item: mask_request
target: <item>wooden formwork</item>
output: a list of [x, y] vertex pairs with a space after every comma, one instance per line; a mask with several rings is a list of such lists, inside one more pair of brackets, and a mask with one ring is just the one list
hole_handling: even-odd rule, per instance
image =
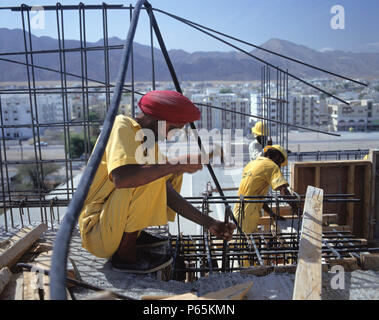
[[371, 194], [372, 194], [371, 200], [372, 214], [370, 219], [370, 223], [374, 226], [371, 228], [372, 234], [370, 235], [370, 239], [373, 239], [379, 242], [379, 149], [373, 149], [375, 150], [370, 150], [369, 155], [369, 159], [372, 163], [371, 190], [372, 190]]
[[305, 194], [308, 184], [323, 189], [325, 194], [354, 194], [354, 198], [360, 199], [360, 202], [352, 202], [324, 203], [324, 213], [337, 213], [337, 225], [349, 225], [354, 235], [368, 239], [372, 239], [373, 231], [373, 226], [370, 219], [372, 211], [371, 186], [372, 186], [372, 162], [369, 160], [353, 160], [349, 161], [336, 161], [296, 162], [291, 164], [291, 188], [299, 194]]

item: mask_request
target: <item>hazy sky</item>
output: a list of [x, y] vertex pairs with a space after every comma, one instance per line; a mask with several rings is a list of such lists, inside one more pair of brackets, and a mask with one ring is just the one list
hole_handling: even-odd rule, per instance
[[[319, 50], [335, 49], [347, 51], [362, 52], [379, 52], [379, 0], [228, 0], [149, 0], [153, 7], [161, 9], [190, 20], [255, 44], [259, 45], [272, 38], [278, 38], [287, 40]], [[156, 17], [168, 49], [182, 49], [189, 52], [198, 51], [228, 51], [233, 50], [225, 45], [200, 33], [196, 30], [160, 13], [155, 13]], [[125, 38], [129, 24], [129, 11], [124, 10], [117, 12], [110, 10], [108, 18], [109, 28], [109, 35]], [[88, 10], [86, 14], [87, 34], [87, 41], [96, 41], [102, 38], [102, 26], [101, 13]], [[79, 20], [77, 11], [65, 12], [65, 39], [79, 39]], [[45, 28], [41, 30], [37, 29], [33, 30], [34, 34], [39, 36], [46, 35], [56, 38], [57, 34], [55, 12], [45, 11]], [[0, 10], [0, 27], [15, 28], [21, 28], [20, 12], [12, 12], [8, 10]], [[150, 38], [146, 12], [142, 11], [135, 41], [145, 44], [149, 44]], [[336, 13], [331, 13], [331, 8], [336, 5], [342, 5], [345, 14], [344, 29], [332, 29], [331, 22]], [[30, 5], [54, 5], [55, 1], [43, 0], [33, 1], [1, 0], [0, 5], [4, 7], [9, 6], [17, 6], [24, 2]], [[135, 4], [135, 1], [128, 2], [109, 0], [107, 4]], [[101, 4], [101, 0], [86, 0], [84, 4]], [[78, 4], [80, 1], [62, 0], [62, 4]], [[338, 19], [339, 27], [343, 23]]]

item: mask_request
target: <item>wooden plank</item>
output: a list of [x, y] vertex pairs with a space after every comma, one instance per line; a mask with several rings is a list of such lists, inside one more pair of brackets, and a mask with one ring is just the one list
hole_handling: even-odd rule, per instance
[[162, 300], [207, 300], [209, 299], [204, 299], [200, 297], [193, 293], [184, 293], [186, 294], [174, 295], [169, 296], [159, 299]]
[[372, 183], [371, 188], [372, 192], [371, 193], [372, 197], [371, 198], [371, 209], [372, 207], [370, 218], [370, 231], [369, 240], [379, 239], [379, 148], [374, 150], [370, 150], [369, 155], [372, 164], [371, 179]]
[[[291, 215], [292, 213], [292, 209], [291, 207], [286, 205], [287, 206], [279, 206], [279, 210], [280, 216], [282, 216]], [[275, 214], [276, 212], [276, 206], [273, 206], [272, 210]], [[267, 212], [264, 211], [264, 216], [269, 216]]]
[[[48, 250], [50, 251], [45, 251], [39, 254], [38, 256], [31, 265], [35, 266], [44, 270], [49, 271], [51, 266], [51, 260], [53, 252], [53, 250]], [[77, 277], [78, 275], [78, 270], [75, 270], [75, 269], [72, 264], [70, 257], [67, 261], [67, 277], [74, 279], [80, 280], [81, 279]], [[73, 286], [73, 285], [68, 283], [68, 286]]]
[[[42, 280], [43, 284], [43, 299], [46, 300], [50, 300], [50, 276], [43, 274]], [[67, 300], [71, 300], [71, 297], [67, 289], [66, 290], [66, 294]]]
[[298, 168], [305, 167], [334, 167], [337, 165], [346, 165], [347, 162], [356, 165], [367, 165], [369, 162], [366, 160], [335, 160], [333, 161], [318, 161], [298, 162], [293, 162], [292, 165], [296, 165], [294, 166]]
[[265, 276], [271, 273], [295, 273], [296, 271], [296, 265], [280, 265], [276, 266], [254, 266], [243, 269], [239, 272], [242, 274], [249, 274], [257, 276]]
[[371, 203], [371, 182], [372, 166], [366, 166], [364, 172], [364, 189], [363, 194], [364, 192], [363, 209], [363, 236], [364, 238], [368, 239], [370, 238], [371, 220], [370, 220], [372, 208]]
[[325, 225], [336, 224], [338, 220], [338, 215], [335, 213], [331, 213], [327, 214], [323, 214], [322, 216], [323, 220], [323, 225]]
[[298, 182], [299, 172], [299, 168], [298, 163], [291, 163], [290, 174], [290, 185], [291, 189], [295, 190], [296, 192], [295, 187], [296, 187], [300, 184]]
[[[23, 300], [41, 300], [41, 294], [44, 300], [50, 300], [50, 277], [42, 273], [37, 272], [33, 271], [23, 271], [23, 279], [22, 284], [23, 288], [22, 297]], [[71, 296], [69, 294], [68, 290], [66, 290], [67, 298], [69, 300], [71, 300]]]
[[379, 271], [379, 254], [361, 254], [360, 257], [361, 265], [363, 270], [370, 270]]
[[214, 300], [242, 300], [246, 295], [253, 285], [253, 282], [247, 282], [217, 291], [208, 293], [202, 296], [202, 298]]
[[371, 178], [371, 195], [370, 204], [371, 208], [369, 218], [369, 222], [370, 226], [368, 239], [370, 240], [379, 239], [379, 149], [372, 149], [369, 153], [369, 159], [372, 163]]
[[[270, 216], [264, 216], [259, 218], [258, 225], [267, 226], [271, 225], [270, 224]], [[291, 220], [292, 219], [292, 215], [285, 215], [287, 216], [282, 216], [283, 218], [287, 220]], [[296, 215], [295, 214], [294, 219], [296, 219], [299, 217]], [[273, 221], [276, 219], [272, 219]]]
[[10, 281], [12, 277], [12, 274], [8, 267], [7, 267], [0, 269], [0, 294], [1, 294]]
[[[141, 296], [141, 300], [158, 300], [165, 299], [175, 296], [173, 295], [143, 295], [145, 296]], [[197, 296], [196, 297], [197, 299]]]
[[40, 300], [39, 294], [38, 291], [39, 284], [38, 283], [38, 277], [37, 273], [24, 271], [23, 274], [23, 299], [26, 300]]
[[140, 300], [201, 300], [242, 300], [246, 295], [251, 288], [254, 283], [250, 281], [244, 283], [233, 286], [227, 288], [212, 292], [210, 292], [200, 297], [193, 293], [188, 293], [177, 295], [150, 295], [142, 296]]
[[39, 238], [47, 229], [46, 225], [42, 223], [34, 229], [28, 228], [24, 228], [18, 233], [10, 239], [11, 244], [0, 252], [0, 268], [13, 266], [19, 259]]
[[[331, 213], [329, 214], [324, 214], [322, 215], [323, 219], [323, 225], [327, 226], [332, 224], [336, 224], [337, 223], [338, 215], [335, 213]], [[262, 216], [264, 217], [260, 217], [259, 220], [258, 225], [264, 226], [265, 227], [270, 225], [270, 216]], [[283, 215], [282, 217], [285, 219], [290, 221], [292, 219], [292, 215]], [[295, 223], [294, 221], [294, 226], [297, 226], [297, 219]], [[296, 215], [295, 214], [294, 219], [296, 219], [299, 217]]]
[[322, 219], [323, 197], [323, 190], [308, 185], [305, 202], [299, 246], [298, 263], [295, 278], [293, 297], [294, 300], [321, 300], [321, 288], [322, 284], [321, 279], [322, 272], [321, 261], [322, 237]]
[[318, 165], [315, 169], [315, 182], [314, 186], [318, 188], [320, 188], [321, 171], [321, 167], [319, 166]]
[[14, 299], [15, 300], [23, 300], [24, 298], [24, 289], [23, 278], [23, 274], [20, 273], [16, 280], [15, 288]]
[[[354, 188], [355, 182], [354, 184], [355, 178], [355, 166], [349, 164], [348, 171], [347, 193], [350, 194], [355, 194], [355, 186]], [[351, 226], [353, 230], [354, 220], [354, 203], [347, 203], [347, 209], [346, 207], [347, 213], [346, 224]]]
[[[354, 203], [336, 202], [325, 203], [323, 208], [325, 213], [338, 213], [338, 219], [337, 223], [340, 225], [350, 225], [353, 233], [359, 237], [370, 238], [373, 229], [370, 224], [374, 220], [369, 217], [374, 212], [372, 209], [372, 201], [369, 200], [372, 193], [372, 162], [364, 160], [343, 160], [339, 161], [313, 162], [291, 163], [291, 180], [295, 183], [290, 187], [299, 194], [304, 194], [307, 186], [318, 182], [317, 171], [320, 170], [320, 188], [323, 189], [325, 194], [338, 193], [336, 194], [353, 193], [355, 198], [362, 200]], [[292, 177], [293, 173], [299, 176]]]
[[351, 226], [347, 225], [343, 225], [331, 224], [332, 225], [324, 226], [323, 227], [323, 231], [346, 231], [351, 232]]
[[23, 300], [24, 298], [24, 288], [23, 279], [23, 275], [22, 273], [18, 273], [16, 278], [15, 281], [15, 286], [13, 300]]
[[0, 300], [23, 300], [23, 274], [21, 273], [12, 274], [12, 275], [11, 279], [8, 284], [0, 295]]
[[116, 300], [117, 298], [117, 297], [113, 292], [107, 291], [101, 291], [87, 297], [84, 299], [82, 300]]
[[[51, 262], [51, 258], [53, 254], [53, 253], [52, 249], [48, 251], [44, 251], [38, 255], [38, 256], [34, 261], [34, 262], [30, 264], [37, 268], [48, 271], [50, 270]], [[43, 277], [43, 281], [44, 299], [49, 301], [50, 297], [50, 277], [44, 274]], [[73, 260], [69, 259], [67, 261], [67, 277], [72, 279], [76, 279], [78, 280], [77, 276], [77, 272], [73, 266], [71, 262]], [[75, 286], [71, 283], [67, 283], [67, 287], [72, 287]], [[70, 297], [69, 293], [66, 297]], [[50, 249], [47, 246], [46, 250]]]
[[345, 272], [352, 272], [359, 269], [358, 263], [356, 258], [350, 257], [352, 258], [345, 258], [335, 259], [331, 259], [329, 264], [331, 268], [332, 267], [336, 265], [342, 266], [343, 267]]

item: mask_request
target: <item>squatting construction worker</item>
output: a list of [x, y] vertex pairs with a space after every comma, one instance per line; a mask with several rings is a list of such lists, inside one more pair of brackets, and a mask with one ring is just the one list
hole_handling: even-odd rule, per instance
[[[172, 161], [164, 163], [158, 161], [153, 164], [141, 164], [137, 155], [147, 138], [146, 131], [154, 132], [154, 141], [149, 151], [153, 151], [156, 161], [160, 155], [157, 142], [158, 132], [158, 121], [166, 120], [166, 130], [163, 134], [165, 139], [170, 129], [181, 128], [187, 123], [200, 119], [200, 111], [191, 101], [179, 93], [171, 91], [152, 91], [143, 96], [138, 104], [142, 112], [135, 119], [122, 115], [116, 117], [103, 157], [91, 186], [79, 219], [79, 224], [83, 247], [96, 256], [110, 259], [113, 270], [122, 272], [143, 273], [153, 272], [166, 266], [172, 262], [171, 256], [148, 251], [148, 247], [162, 243], [162, 239], [140, 230], [150, 226], [164, 225], [169, 221], [174, 221], [175, 212], [204, 227], [220, 239], [231, 240], [235, 225], [231, 223], [226, 224], [201, 213], [179, 194], [181, 187], [183, 173], [194, 173], [202, 168], [200, 161], [190, 165], [189, 156], [185, 156], [187, 163], [183, 163], [183, 158], [174, 165]], [[142, 140], [136, 137], [143, 131]]]
[[[252, 133], [254, 136], [255, 140], [250, 143], [249, 146], [249, 152], [250, 160], [256, 160], [258, 157], [262, 155], [263, 151], [263, 142], [262, 140], [265, 135], [265, 125], [261, 122], [263, 121], [258, 121], [252, 129]], [[271, 145], [272, 145], [272, 141], [271, 140], [266, 144]]]
[[[238, 195], [249, 196], [265, 196], [267, 195], [270, 185], [273, 190], [280, 190], [280, 195], [291, 195], [287, 188], [288, 187], [288, 183], [283, 176], [279, 168], [287, 165], [287, 152], [279, 145], [265, 146], [263, 156], [259, 156], [256, 160], [250, 161], [245, 167], [242, 174], [242, 178], [239, 189]], [[239, 202], [235, 204], [234, 211], [234, 215], [237, 221], [239, 221], [242, 230], [247, 233], [252, 233], [257, 231], [257, 227], [262, 208], [273, 217], [274, 214], [267, 204], [259, 203], [244, 203], [244, 214]], [[296, 209], [296, 205], [290, 203], [293, 207], [293, 209]]]

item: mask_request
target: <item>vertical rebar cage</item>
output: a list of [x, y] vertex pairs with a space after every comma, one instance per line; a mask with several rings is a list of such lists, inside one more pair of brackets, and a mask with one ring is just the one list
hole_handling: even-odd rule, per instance
[[[0, 15], [11, 15], [20, 22], [20, 29], [13, 31], [16, 44], [7, 52], [0, 52], [0, 68], [11, 70], [24, 80], [17, 82], [2, 83], [0, 90], [1, 177], [2, 223], [7, 231], [8, 226], [24, 225], [24, 220], [32, 221], [39, 220], [52, 225], [60, 220], [59, 208], [67, 206], [75, 191], [77, 183], [76, 178], [88, 161], [96, 140], [102, 128], [105, 117], [110, 105], [119, 65], [111, 65], [111, 61], [119, 61], [123, 47], [123, 40], [109, 37], [109, 30], [112, 26], [110, 22], [116, 18], [127, 22], [121, 36], [125, 36], [133, 7], [120, 5], [86, 5], [82, 3], [74, 6], [57, 5], [43, 7], [45, 23], [56, 30], [56, 40], [53, 47], [45, 45], [42, 38], [34, 36], [33, 23], [34, 7], [23, 5], [19, 7], [1, 8]], [[123, 86], [119, 112], [134, 116], [135, 100], [142, 94], [135, 91], [134, 71], [132, 67]], [[97, 33], [100, 40], [96, 42], [87, 41], [88, 28], [87, 23], [88, 18], [99, 20]], [[67, 39], [67, 28], [71, 31], [74, 26], [77, 40]], [[150, 74], [151, 88], [155, 86], [153, 63]], [[22, 208], [28, 208], [27, 218]], [[130, 64], [134, 65], [133, 55]]]
[[[21, 83], [3, 82], [0, 88], [1, 180], [2, 216], [0, 220], [4, 227], [22, 225], [27, 221], [39, 220], [53, 225], [64, 212], [76, 189], [78, 176], [88, 160], [110, 106], [119, 65], [111, 62], [120, 60], [124, 42], [108, 35], [114, 33], [112, 21], [119, 20], [126, 21], [120, 37], [124, 37], [129, 27], [127, 22], [132, 20], [133, 6], [103, 4], [99, 5], [63, 5], [59, 3], [42, 8], [46, 26], [55, 31], [55, 45], [46, 45], [42, 38], [34, 36], [34, 20], [36, 7], [26, 6], [0, 8], [0, 15], [11, 15], [19, 24], [20, 28], [13, 31], [15, 45], [5, 52], [0, 52], [0, 67], [22, 76]], [[150, 56], [146, 58], [150, 67], [142, 73], [134, 64], [133, 49], [130, 56], [130, 67], [127, 72], [126, 81], [122, 86], [122, 93], [118, 112], [134, 116], [136, 104], [142, 94], [138, 89], [138, 80], [150, 83], [150, 89], [156, 89], [155, 61], [157, 54], [154, 49], [154, 33], [164, 55], [165, 47], [155, 17], [151, 20], [153, 10], [187, 25], [240, 51], [245, 51], [223, 38], [254, 46], [243, 41], [158, 9], [151, 9], [143, 32], [150, 38]], [[266, 125], [265, 129], [272, 140], [288, 149], [288, 83], [289, 73], [245, 52], [262, 63], [260, 100], [263, 118], [245, 112], [244, 116], [262, 119]], [[98, 41], [88, 41], [88, 19], [96, 19]], [[169, 66], [167, 76], [172, 77], [177, 91], [181, 89], [167, 52], [165, 58]], [[293, 154], [297, 160], [301, 160], [303, 155]], [[26, 207], [29, 216], [23, 215]], [[212, 174], [217, 188], [217, 178]], [[89, 24], [93, 34], [93, 24]], [[284, 173], [288, 178], [288, 168]], [[207, 108], [216, 108], [208, 104]], [[72, 36], [79, 40], [71, 40]], [[366, 151], [362, 150], [359, 156]]]

